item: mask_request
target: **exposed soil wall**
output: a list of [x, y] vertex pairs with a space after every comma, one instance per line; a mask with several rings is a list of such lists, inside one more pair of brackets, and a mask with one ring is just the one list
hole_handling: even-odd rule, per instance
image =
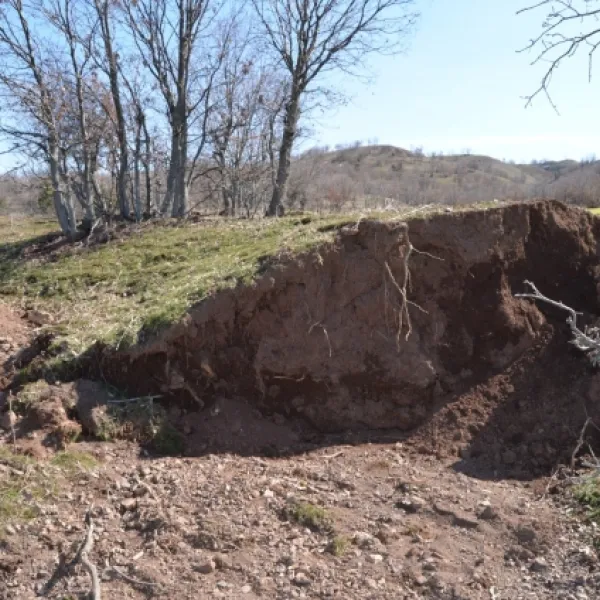
[[[550, 315], [560, 331], [565, 315], [514, 297], [525, 279], [533, 280], [543, 293], [589, 313], [598, 313], [599, 248], [600, 221], [583, 211], [549, 201], [460, 214], [441, 214], [404, 224], [364, 221], [341, 230], [336, 242], [299, 257], [289, 258], [268, 269], [254, 285], [221, 292], [192, 310], [182, 323], [149, 345], [103, 358], [103, 376], [134, 394], [158, 393], [208, 405], [218, 397], [241, 396], [262, 411], [300, 416], [321, 431], [367, 428], [411, 429], [424, 422], [436, 407], [502, 372], [543, 339], [554, 339], [544, 315]], [[410, 257], [409, 300], [419, 306], [408, 306], [412, 327], [409, 337], [405, 321], [399, 337], [400, 288], [405, 277], [404, 260], [409, 237], [416, 250]]]

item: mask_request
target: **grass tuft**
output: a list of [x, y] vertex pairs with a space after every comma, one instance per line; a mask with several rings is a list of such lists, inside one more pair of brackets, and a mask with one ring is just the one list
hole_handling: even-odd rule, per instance
[[56, 454], [51, 461], [52, 465], [57, 467], [68, 473], [74, 473], [82, 470], [86, 471], [94, 468], [98, 466], [98, 462], [93, 456], [88, 453], [76, 450], [67, 450]]
[[340, 557], [344, 555], [348, 549], [350, 545], [349, 539], [345, 536], [335, 535], [331, 540], [328, 546], [328, 551], [336, 557]]
[[600, 523], [600, 477], [592, 477], [592, 478], [574, 488], [573, 492], [574, 498], [586, 508], [587, 512], [587, 516], [592, 522]]
[[97, 467], [98, 463], [94, 457], [82, 451], [70, 450], [58, 453], [48, 462], [40, 461], [24, 455], [14, 453], [7, 447], [0, 447], [0, 541], [5, 535], [6, 525], [27, 522], [37, 517], [44, 502], [52, 500], [64, 484], [65, 480], [76, 476], [80, 473]]
[[284, 510], [284, 517], [316, 532], [331, 532], [333, 529], [333, 523], [331, 518], [325, 508], [313, 504], [308, 502], [298, 501], [293, 500], [289, 503]]

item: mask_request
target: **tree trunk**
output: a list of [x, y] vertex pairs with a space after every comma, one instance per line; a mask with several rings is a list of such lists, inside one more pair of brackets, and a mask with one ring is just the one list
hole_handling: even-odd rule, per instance
[[69, 44], [71, 57], [71, 61], [76, 81], [76, 90], [79, 126], [82, 143], [83, 177], [83, 204], [84, 212], [83, 225], [85, 229], [89, 231], [93, 226], [95, 218], [95, 208], [93, 195], [94, 187], [92, 179], [93, 175], [91, 164], [89, 136], [88, 133], [83, 84], [81, 71], [77, 59], [73, 37], [69, 29]]
[[152, 198], [152, 187], [151, 164], [151, 159], [152, 153], [151, 146], [151, 142], [145, 119], [144, 117], [143, 130], [145, 138], [145, 159], [143, 163], [144, 167], [146, 194], [146, 212], [149, 219], [153, 213]]
[[230, 202], [229, 191], [224, 181], [223, 180], [221, 185], [222, 199], [222, 208], [219, 212], [220, 215], [226, 216], [230, 216], [230, 207], [231, 209]]
[[50, 141], [48, 154], [51, 180], [53, 189], [53, 198], [55, 211], [62, 231], [71, 239], [76, 234], [76, 220], [72, 203], [68, 193], [64, 188], [60, 173], [60, 165], [59, 150], [57, 144]]
[[167, 181], [167, 191], [163, 205], [163, 213], [166, 213], [171, 206], [171, 217], [185, 217], [189, 211], [189, 205], [188, 188], [186, 175], [187, 159], [187, 124], [184, 117], [177, 118], [177, 125], [173, 127], [172, 139], [171, 158]]
[[235, 217], [237, 213], [239, 194], [239, 187], [237, 183], [235, 176], [232, 182], [231, 199], [231, 206], [230, 211], [231, 217]]
[[120, 214], [124, 219], [130, 219], [130, 207], [128, 186], [129, 164], [126, 125], [119, 84], [117, 58], [113, 50], [112, 41], [112, 36], [110, 27], [109, 6], [108, 0], [94, 0], [101, 28], [108, 69], [108, 76], [116, 116], [117, 134], [120, 156], [117, 178], [117, 191]]
[[135, 138], [134, 163], [134, 184], [133, 191], [135, 215], [136, 221], [139, 223], [142, 219], [141, 182], [140, 164], [142, 143], [141, 138], [142, 126], [138, 112], [138, 117], [136, 125]]
[[279, 216], [283, 214], [283, 204], [285, 199], [287, 184], [289, 178], [291, 161], [291, 155], [297, 131], [297, 126], [300, 114], [299, 105], [299, 101], [300, 91], [292, 90], [291, 98], [286, 107], [284, 123], [284, 128], [279, 153], [279, 158], [276, 177], [271, 200], [266, 212], [266, 216]]
[[175, 139], [176, 137], [173, 132], [171, 142], [171, 148], [169, 164], [167, 175], [166, 189], [165, 194], [161, 208], [162, 215], [165, 216], [169, 211], [173, 209], [175, 193], [175, 174], [178, 167], [176, 166], [180, 163], [179, 154], [179, 149]]

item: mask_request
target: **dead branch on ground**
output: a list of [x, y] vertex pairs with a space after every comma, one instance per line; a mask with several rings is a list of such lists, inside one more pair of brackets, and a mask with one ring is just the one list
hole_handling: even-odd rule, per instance
[[125, 581], [135, 586], [144, 587], [157, 587], [160, 585], [158, 583], [140, 580], [132, 577], [123, 572], [115, 566], [109, 566], [104, 570], [103, 575], [113, 575], [121, 578]]
[[87, 527], [87, 532], [85, 540], [78, 554], [79, 559], [90, 575], [92, 582], [92, 600], [101, 600], [101, 593], [100, 582], [96, 566], [91, 562], [88, 556], [92, 549], [94, 540], [93, 539], [94, 526], [91, 514], [92, 507], [89, 508], [86, 514], [85, 520]]

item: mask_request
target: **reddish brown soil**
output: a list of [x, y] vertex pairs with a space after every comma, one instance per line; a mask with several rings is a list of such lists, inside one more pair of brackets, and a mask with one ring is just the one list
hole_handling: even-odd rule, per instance
[[0, 304], [0, 395], [8, 384], [10, 375], [13, 370], [9, 359], [15, 354], [16, 350], [26, 345], [30, 335], [31, 330], [27, 322], [18, 315], [15, 311], [4, 305]]
[[[101, 573], [104, 596], [112, 598], [295, 598], [487, 600], [525, 598], [591, 600], [600, 594], [597, 529], [566, 512], [563, 495], [536, 494], [561, 489], [537, 475], [549, 475], [557, 462], [570, 459], [586, 417], [599, 418], [600, 376], [570, 344], [564, 314], [513, 296], [529, 278], [546, 294], [585, 312], [587, 323], [598, 315], [598, 220], [556, 203], [534, 203], [463, 215], [444, 215], [410, 223], [410, 240], [420, 252], [412, 255], [410, 299], [428, 312], [411, 307], [412, 331], [397, 338], [399, 293], [408, 234], [404, 225], [366, 222], [342, 232], [333, 245], [270, 268], [253, 287], [223, 292], [194, 309], [182, 324], [146, 346], [120, 355], [104, 353], [93, 370], [132, 395], [158, 393], [163, 396], [170, 420], [184, 433], [189, 457], [154, 459], [134, 444], [79, 443], [67, 449], [94, 453], [100, 464], [64, 473], [43, 460], [24, 472], [0, 457], [0, 477], [14, 477], [33, 516], [29, 522], [0, 521], [0, 598], [86, 598], [91, 582], [81, 563], [67, 569], [85, 535], [84, 512], [92, 505], [97, 537], [90, 557]], [[18, 449], [41, 458], [52, 439], [63, 445], [65, 425], [93, 434], [109, 397], [98, 383], [81, 381], [47, 386], [29, 416], [17, 420]], [[8, 367], [40, 345], [20, 316], [0, 306], [0, 360]], [[329, 524], [319, 529], [295, 521], [289, 503], [296, 500], [324, 508]], [[26, 488], [40, 477], [56, 482], [42, 498], [29, 495]], [[0, 443], [13, 443], [11, 431], [0, 431]], [[9, 383], [0, 366], [0, 391]]]
[[[458, 467], [485, 475], [498, 470], [519, 477], [543, 470], [568, 457], [587, 414], [597, 415], [596, 393], [589, 394], [594, 375], [586, 360], [569, 346], [564, 313], [513, 296], [529, 278], [545, 293], [585, 312], [588, 321], [598, 314], [599, 248], [600, 221], [585, 212], [554, 202], [537, 202], [463, 214], [444, 214], [410, 222], [409, 232], [402, 223], [364, 222], [342, 229], [336, 243], [270, 267], [254, 285], [220, 293], [192, 310], [183, 323], [151, 343], [127, 353], [105, 356], [101, 366], [102, 375], [133, 395], [156, 392], [190, 410], [202, 403], [204, 410], [176, 417], [189, 434], [190, 454], [216, 449], [256, 453], [271, 441], [279, 446], [293, 446], [311, 429], [327, 434], [345, 433], [347, 439], [377, 438], [407, 439], [423, 450], [463, 457]], [[229, 423], [211, 437], [202, 423], [219, 398], [260, 412], [254, 417], [293, 427], [287, 444], [281, 441], [282, 432], [260, 436], [261, 426], [250, 435], [239, 435], [239, 429]], [[412, 328], [409, 337], [406, 321], [398, 338], [398, 313], [402, 298], [396, 286], [405, 279], [403, 260], [409, 238], [418, 251], [411, 255], [409, 299], [424, 310], [409, 306]]]
[[[139, 600], [152, 598], [196, 600], [200, 598], [286, 600], [294, 598], [356, 600], [533, 600], [593, 600], [600, 592], [598, 558], [592, 547], [594, 528], [569, 515], [549, 497], [537, 498], [523, 482], [474, 480], [455, 472], [448, 461], [413, 454], [401, 444], [334, 447], [283, 459], [213, 455], [191, 459], [173, 458], [151, 459], [138, 457], [138, 448], [127, 444], [81, 443], [72, 449], [95, 453], [99, 464], [91, 469], [75, 469], [62, 479], [50, 463], [40, 463], [29, 475], [44, 475], [60, 484], [43, 499], [24, 501], [37, 509], [35, 517], [24, 523], [12, 523], [7, 535], [0, 534], [0, 598], [14, 600], [89, 598], [90, 578], [80, 563], [68, 568], [85, 536], [84, 514], [92, 504], [96, 538], [89, 557], [101, 573], [102, 598]], [[307, 527], [295, 521], [288, 507], [295, 500], [323, 508], [329, 522], [326, 527]]]

